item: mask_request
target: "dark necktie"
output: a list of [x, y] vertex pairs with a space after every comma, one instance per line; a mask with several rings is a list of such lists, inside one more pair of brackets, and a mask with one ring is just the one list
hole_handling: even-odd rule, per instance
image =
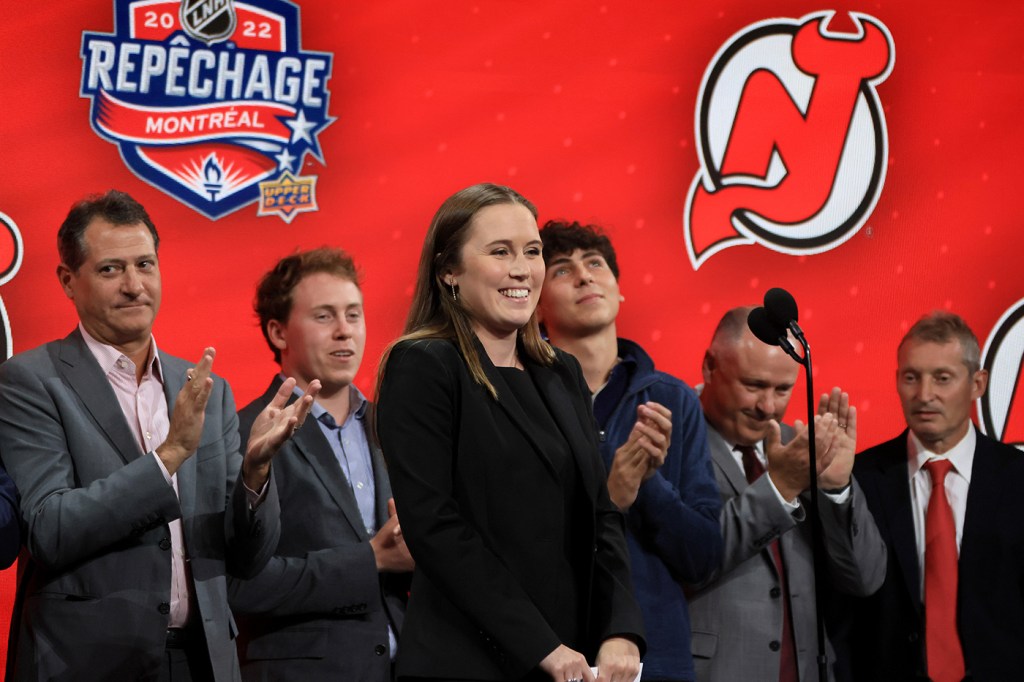
[[[795, 647], [795, 642], [789, 604], [789, 589], [779, 541], [777, 538], [769, 545], [779, 577], [783, 610], [783, 626], [781, 636], [781, 642], [770, 642], [769, 647], [779, 646], [780, 655], [780, 663], [779, 678], [780, 682], [798, 682], [799, 678], [797, 667], [797, 659]], [[744, 470], [748, 484], [752, 483], [765, 473], [765, 469], [752, 446], [737, 445], [736, 449], [741, 453]]]
[[956, 545], [955, 524], [944, 486], [945, 478], [953, 463], [946, 459], [934, 459], [924, 464], [932, 479], [932, 490], [926, 514], [925, 535], [925, 599], [926, 651], [929, 677], [935, 682], [959, 682], [964, 678], [965, 666], [956, 621], [958, 578], [958, 553]]

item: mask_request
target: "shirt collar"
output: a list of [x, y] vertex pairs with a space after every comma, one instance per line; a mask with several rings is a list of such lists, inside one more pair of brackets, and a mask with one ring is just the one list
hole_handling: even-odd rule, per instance
[[[752, 447], [755, 453], [762, 462], [765, 460], [763, 441], [759, 441], [750, 447]], [[741, 447], [737, 442], [726, 442], [732, 452], [741, 452], [737, 449]]]
[[908, 431], [908, 440], [907, 445], [909, 474], [911, 479], [919, 473], [925, 463], [933, 459], [948, 459], [953, 465], [954, 470], [969, 483], [970, 481], [977, 438], [973, 422], [968, 429], [967, 434], [955, 445], [943, 455], [939, 455], [927, 449], [912, 430]]
[[[102, 342], [91, 336], [80, 322], [79, 329], [87, 347], [105, 374], [112, 372], [124, 371], [129, 368], [134, 369], [134, 363], [123, 353], [113, 346]], [[162, 369], [155, 337], [150, 336], [150, 355], [151, 359], [149, 368], [159, 380], [162, 376]], [[126, 363], [124, 366], [120, 365], [121, 360]]]
[[[350, 405], [349, 414], [343, 422], [347, 421], [349, 417], [353, 416], [357, 419], [362, 420], [365, 414], [368, 405], [368, 401], [365, 396], [354, 384], [349, 384], [350, 396]], [[310, 414], [319, 421], [323, 415], [329, 414], [325, 408], [318, 402], [314, 400], [310, 410]], [[293, 395], [300, 397], [304, 396], [304, 391], [296, 385], [293, 391]], [[285, 380], [284, 375], [279, 373], [281, 380]]]
[[[712, 425], [706, 421], [708, 428], [713, 429], [726, 445], [730, 453], [738, 457], [740, 454], [739, 447], [741, 447], [739, 443], [726, 438]], [[756, 442], [751, 446], [758, 457], [763, 462], [767, 461], [764, 450], [764, 440]]]

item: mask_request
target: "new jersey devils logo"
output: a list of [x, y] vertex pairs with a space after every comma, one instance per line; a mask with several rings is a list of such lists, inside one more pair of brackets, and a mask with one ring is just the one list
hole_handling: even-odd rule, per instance
[[880, 194], [886, 173], [887, 135], [883, 113], [875, 89], [891, 72], [896, 51], [889, 30], [875, 18], [860, 13], [850, 13], [859, 33], [844, 34], [827, 31], [833, 11], [814, 13], [797, 20], [775, 19], [752, 25], [731, 38], [717, 53], [702, 79], [695, 127], [701, 166], [690, 188], [684, 217], [686, 245], [694, 270], [725, 247], [757, 242], [774, 251], [793, 254], [821, 253], [846, 241], [865, 223]]
[[[23, 251], [23, 245], [20, 233], [15, 223], [5, 214], [0, 211], [0, 285], [4, 284], [12, 279], [19, 269], [22, 261]], [[13, 346], [11, 330], [6, 310], [1, 297], [0, 300], [0, 363], [11, 356], [13, 352]]]
[[985, 344], [981, 360], [982, 367], [990, 372], [988, 390], [977, 402], [977, 410], [982, 431], [991, 437], [1024, 449], [1024, 353], [1024, 298], [1008, 309], [996, 324]]

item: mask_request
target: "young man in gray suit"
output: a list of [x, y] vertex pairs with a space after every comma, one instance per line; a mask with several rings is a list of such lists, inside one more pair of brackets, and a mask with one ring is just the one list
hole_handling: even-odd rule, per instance
[[372, 406], [353, 383], [361, 363], [366, 337], [363, 299], [354, 262], [341, 251], [325, 247], [285, 257], [260, 281], [254, 303], [264, 336], [283, 372], [273, 378], [265, 394], [239, 412], [241, 433], [277, 392], [285, 375], [297, 377], [296, 398], [303, 387], [318, 377], [323, 387], [312, 408], [312, 416], [289, 443], [274, 469], [282, 504], [280, 544], [266, 568], [253, 579], [231, 581], [231, 605], [240, 616], [240, 653], [245, 680], [297, 681], [328, 679], [385, 682], [390, 679], [413, 563], [400, 531], [382, 454], [373, 435]]
[[[793, 428], [780, 424], [797, 379], [798, 365], [777, 346], [768, 346], [752, 336], [745, 321], [751, 308], [736, 308], [723, 316], [704, 358], [701, 402], [708, 425], [708, 440], [723, 504], [720, 520], [725, 554], [720, 570], [691, 594], [692, 646], [698, 681], [775, 680], [782, 682], [817, 680], [815, 598], [811, 529], [807, 519], [809, 472], [807, 427], [798, 420]], [[856, 444], [856, 409], [850, 406], [848, 396], [837, 389], [822, 398], [816, 428], [819, 499], [826, 548], [829, 584], [821, 587], [859, 595], [872, 594], [884, 580], [886, 550], [851, 472]]]
[[7, 680], [235, 680], [240, 677], [225, 578], [227, 571], [244, 576], [258, 571], [270, 557], [279, 535], [279, 505], [270, 469], [272, 455], [302, 421], [319, 386], [309, 386], [310, 395], [285, 408], [294, 379], [255, 421], [244, 457], [239, 452], [234, 404], [228, 384], [211, 373], [215, 350], [207, 347], [196, 366], [159, 350], [151, 330], [162, 298], [157, 232], [145, 209], [127, 194], [113, 191], [75, 203], [58, 233], [58, 278], [81, 323], [65, 338], [17, 355], [0, 366], [0, 454], [21, 495], [22, 516], [30, 558], [20, 577], [8, 650]]

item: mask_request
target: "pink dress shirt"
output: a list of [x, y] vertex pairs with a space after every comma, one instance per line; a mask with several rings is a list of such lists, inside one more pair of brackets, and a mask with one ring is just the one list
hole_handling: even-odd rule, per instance
[[[87, 346], [105, 373], [127, 422], [143, 452], [155, 458], [167, 481], [178, 496], [177, 475], [170, 475], [155, 451], [166, 439], [169, 429], [169, 418], [167, 402], [164, 394], [162, 373], [155, 338], [151, 342], [148, 364], [140, 382], [136, 380], [136, 366], [130, 359], [115, 348], [97, 341], [79, 324], [80, 330]], [[185, 627], [190, 615], [190, 597], [192, 582], [188, 564], [188, 557], [182, 530], [181, 517], [168, 523], [172, 550], [172, 579], [170, 595], [170, 609], [168, 627]]]

